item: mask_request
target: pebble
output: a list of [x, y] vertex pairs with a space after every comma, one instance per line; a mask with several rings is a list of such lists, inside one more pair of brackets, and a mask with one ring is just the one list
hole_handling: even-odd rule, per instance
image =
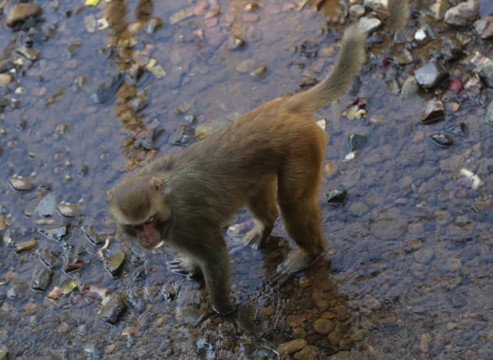
[[410, 76], [412, 77], [407, 78], [404, 83], [402, 87], [400, 96], [400, 100], [403, 101], [414, 99], [419, 99], [419, 94], [420, 88], [417, 80], [415, 76]]
[[339, 325], [337, 325], [333, 331], [327, 336], [327, 338], [331, 346], [337, 346], [339, 343], [341, 339], [342, 335], [342, 327]]
[[326, 203], [330, 205], [339, 205], [345, 203], [347, 196], [347, 190], [341, 189], [342, 190], [336, 189], [331, 189], [326, 192]]
[[106, 268], [109, 273], [114, 277], [120, 274], [123, 267], [123, 265], [127, 257], [127, 254], [123, 251], [119, 251], [119, 252], [115, 254], [109, 258], [107, 263], [106, 264]]
[[430, 8], [431, 13], [434, 18], [440, 21], [444, 19], [445, 13], [449, 7], [449, 5], [447, 1], [436, 1]]
[[7, 291], [7, 297], [8, 297], [15, 300], [20, 299], [26, 296], [28, 290], [28, 286], [24, 283], [14, 283]]
[[487, 124], [493, 125], [493, 99], [487, 107], [484, 119]]
[[420, 68], [416, 70], [415, 75], [417, 81], [423, 88], [427, 89], [431, 89], [437, 86], [448, 74], [444, 67], [438, 62], [433, 60]]
[[39, 216], [44, 217], [51, 217], [54, 215], [55, 211], [55, 207], [56, 199], [54, 194], [53, 193], [49, 193], [43, 197], [39, 202], [35, 209], [35, 211]]
[[444, 105], [441, 100], [437, 99], [431, 99], [424, 104], [424, 109], [421, 115], [420, 121], [425, 124], [433, 123], [439, 121], [443, 119], [445, 113], [445, 109]]
[[111, 77], [101, 84], [91, 93], [90, 97], [93, 102], [97, 104], [105, 103], [112, 99], [118, 89], [122, 83], [124, 77], [122, 73], [117, 74]]
[[440, 147], [445, 148], [450, 146], [453, 145], [454, 141], [453, 137], [451, 135], [445, 134], [438, 133], [434, 134], [428, 135], [434, 144]]
[[16, 176], [9, 178], [9, 183], [12, 187], [13, 188], [18, 191], [28, 191], [32, 190], [35, 186], [31, 179], [29, 178], [25, 178]]
[[492, 88], [493, 88], [493, 60], [488, 60], [476, 70], [480, 78], [487, 87]]
[[99, 313], [100, 318], [104, 321], [112, 325], [117, 324], [127, 309], [127, 305], [123, 295], [119, 293], [116, 293], [111, 296], [109, 300], [102, 308]]
[[12, 28], [23, 23], [31, 17], [35, 17], [41, 15], [43, 10], [42, 8], [38, 6], [31, 3], [19, 3], [13, 5], [9, 10], [7, 14], [6, 21], [6, 25]]
[[258, 67], [257, 67], [249, 72], [250, 76], [257, 78], [258, 78], [262, 77], [265, 73], [267, 69], [266, 65], [262, 65]]
[[15, 253], [20, 253], [24, 252], [29, 251], [35, 248], [37, 244], [37, 240], [33, 239], [25, 242], [19, 243], [16, 247]]
[[475, 30], [482, 39], [489, 39], [493, 38], [493, 15], [489, 15], [476, 21], [474, 25]]
[[328, 319], [317, 319], [313, 324], [313, 328], [318, 334], [323, 335], [327, 335], [335, 329], [335, 325], [334, 322]]
[[41, 261], [48, 269], [53, 270], [61, 266], [61, 261], [57, 257], [61, 255], [60, 254], [56, 252], [47, 250], [45, 249], [41, 249], [38, 254]]
[[367, 136], [352, 133], [347, 136], [347, 145], [349, 152], [354, 151], [362, 149], [367, 142], [368, 139]]
[[239, 49], [245, 47], [246, 43], [246, 41], [242, 38], [236, 35], [232, 35], [229, 39], [229, 43], [228, 45], [230, 49]]
[[38, 232], [43, 235], [49, 239], [53, 240], [60, 241], [68, 234], [68, 230], [67, 225], [61, 225], [59, 226], [50, 227], [46, 228], [42, 228], [38, 229]]
[[413, 62], [413, 58], [411, 52], [406, 49], [402, 49], [404, 50], [400, 51], [395, 55], [394, 56], [394, 62], [398, 63], [400, 65], [405, 65], [409, 64]]
[[320, 352], [316, 346], [309, 345], [305, 347], [300, 351], [294, 354], [294, 358], [297, 360], [307, 360], [318, 359], [320, 356]]
[[281, 344], [276, 350], [279, 354], [284, 356], [287, 355], [292, 354], [301, 350], [305, 347], [307, 343], [305, 339], [296, 339], [291, 341]]
[[52, 272], [44, 268], [40, 268], [34, 275], [33, 280], [31, 286], [32, 289], [40, 291], [46, 291], [48, 288], [51, 282], [53, 274]]
[[473, 24], [475, 20], [479, 17], [480, 3], [476, 0], [468, 0], [457, 5], [449, 9], [445, 13], [444, 20], [445, 24], [450, 26], [461, 27], [467, 27]]
[[374, 17], [370, 17], [364, 16], [366, 17], [363, 17], [359, 20], [358, 27], [364, 31], [368, 34], [370, 34], [382, 26], [382, 21], [379, 19]]
[[434, 251], [432, 248], [428, 247], [423, 247], [415, 251], [414, 255], [415, 261], [421, 264], [427, 264], [433, 259], [434, 255]]
[[75, 217], [77, 214], [79, 209], [79, 205], [77, 204], [72, 204], [62, 203], [56, 206], [57, 209], [60, 214], [61, 215], [68, 218]]

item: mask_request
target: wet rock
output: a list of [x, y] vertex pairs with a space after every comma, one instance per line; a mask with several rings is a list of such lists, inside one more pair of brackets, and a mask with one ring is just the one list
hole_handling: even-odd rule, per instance
[[305, 339], [297, 339], [285, 343], [280, 345], [276, 350], [279, 354], [283, 356], [287, 355], [292, 354], [301, 350], [305, 347], [307, 343]]
[[197, 141], [197, 137], [195, 135], [195, 129], [192, 127], [188, 125], [180, 124], [178, 127], [173, 140], [173, 144], [177, 145], [181, 145], [183, 146], [188, 145]]
[[414, 257], [416, 261], [417, 262], [421, 264], [427, 264], [433, 259], [434, 255], [434, 251], [432, 248], [428, 247], [423, 247], [419, 249], [414, 253]]
[[9, 10], [5, 22], [7, 26], [12, 28], [19, 25], [23, 24], [27, 20], [32, 17], [36, 17], [42, 14], [42, 8], [38, 6], [31, 3], [20, 3], [14, 4]]
[[126, 73], [125, 77], [127, 82], [132, 85], [138, 84], [137, 83], [144, 73], [144, 69], [140, 64], [136, 63], [134, 63], [129, 69]]
[[307, 88], [312, 87], [318, 83], [318, 80], [314, 78], [308, 78], [300, 81], [298, 85], [301, 89], [303, 89]]
[[124, 251], [119, 251], [119, 252], [111, 256], [108, 260], [105, 266], [107, 271], [114, 277], [119, 275], [122, 271], [123, 265], [126, 259], [127, 255]]
[[342, 328], [338, 323], [337, 326], [335, 328], [327, 337], [328, 340], [330, 345], [335, 347], [336, 346], [338, 345], [341, 339], [342, 335]]
[[154, 34], [155, 33], [163, 26], [163, 22], [162, 19], [155, 17], [153, 17], [146, 21], [144, 28], [146, 33], [150, 34]]
[[347, 192], [346, 190], [332, 189], [333, 190], [328, 190], [326, 193], [326, 198], [325, 200], [327, 204], [335, 206], [337, 205], [344, 204], [346, 200], [347, 196]]
[[443, 20], [445, 13], [449, 7], [449, 5], [447, 1], [436, 1], [430, 8], [431, 15], [437, 20]]
[[461, 42], [454, 38], [447, 37], [443, 40], [442, 45], [440, 52], [440, 58], [447, 62], [452, 62], [459, 59], [464, 54], [463, 50], [463, 46]]
[[389, 208], [391, 209], [384, 210], [378, 218], [371, 223], [370, 229], [373, 235], [383, 240], [394, 240], [400, 237], [404, 232], [407, 228], [407, 223], [406, 219], [402, 215], [398, 208]]
[[16, 53], [25, 59], [33, 62], [37, 60], [39, 56], [39, 51], [30, 47], [20, 47], [15, 50]]
[[254, 2], [248, 2], [243, 5], [244, 10], [248, 12], [252, 12], [256, 11], [259, 7], [258, 3]]
[[460, 136], [465, 136], [467, 128], [466, 124], [461, 122], [462, 123], [452, 125], [447, 128], [447, 131], [455, 135]]
[[68, 234], [68, 225], [62, 225], [58, 226], [50, 227], [46, 228], [42, 228], [38, 229], [38, 232], [43, 235], [49, 239], [53, 240], [60, 241]]
[[52, 272], [44, 268], [40, 268], [35, 274], [32, 281], [31, 288], [34, 290], [42, 291], [46, 291], [48, 288], [51, 282], [53, 274]]
[[313, 324], [313, 328], [318, 334], [323, 335], [327, 335], [335, 329], [335, 325], [334, 322], [328, 319], [317, 319]]
[[485, 116], [484, 119], [487, 124], [493, 125], [493, 99], [488, 106], [486, 110]]
[[184, 116], [184, 121], [188, 123], [188, 124], [192, 124], [195, 123], [196, 119], [196, 116], [193, 114], [188, 114]]
[[35, 211], [39, 216], [44, 217], [51, 217], [54, 215], [55, 211], [55, 205], [56, 199], [54, 194], [53, 193], [49, 193], [43, 197], [39, 202], [35, 209]]
[[[7, 347], [2, 346], [0, 349], [0, 360], [9, 360], [10, 358], [10, 353]], [[1, 306], [1, 301], [0, 304]]]
[[39, 257], [41, 261], [48, 269], [53, 270], [54, 270], [61, 266], [61, 262], [58, 258], [60, 255], [60, 253], [53, 251], [43, 249], [38, 252]]
[[111, 77], [103, 83], [98, 86], [91, 94], [90, 97], [93, 102], [97, 104], [105, 103], [112, 99], [116, 92], [122, 84], [124, 78], [122, 73], [117, 74]]
[[464, 88], [468, 93], [471, 97], [477, 97], [479, 94], [482, 88], [482, 83], [480, 79], [476, 76], [473, 76], [464, 84]]
[[63, 271], [68, 274], [79, 270], [82, 269], [83, 265], [83, 261], [79, 258], [74, 258], [68, 254], [67, 254], [64, 259]]
[[347, 140], [347, 145], [349, 152], [354, 151], [362, 149], [367, 142], [368, 139], [367, 136], [352, 133], [348, 135]]
[[365, 13], [365, 9], [364, 6], [357, 4], [350, 6], [349, 11], [350, 16], [354, 18], [358, 18], [362, 17]]
[[422, 112], [420, 120], [423, 123], [428, 124], [443, 120], [445, 112], [445, 107], [441, 100], [437, 99], [431, 99], [425, 103], [423, 112]]
[[150, 150], [155, 148], [154, 146], [156, 141], [158, 138], [165, 130], [164, 128], [159, 129], [153, 128], [147, 130], [140, 133], [139, 134], [137, 140], [137, 147], [140, 146], [142, 147]]
[[93, 244], [98, 246], [101, 245], [105, 242], [105, 239], [98, 234], [91, 225], [90, 227], [84, 228], [84, 234], [87, 239], [88, 240]]
[[297, 360], [307, 360], [318, 359], [320, 356], [320, 350], [315, 346], [309, 345], [305, 347], [300, 351], [296, 353], [295, 352], [294, 358]]
[[398, 63], [400, 65], [405, 65], [409, 64], [413, 62], [413, 58], [411, 53], [406, 49], [402, 49], [404, 50], [400, 50], [395, 56], [394, 54], [394, 62]]
[[480, 78], [487, 87], [493, 88], [493, 60], [489, 60], [478, 68], [477, 71]]
[[33, 240], [26, 241], [18, 244], [15, 251], [16, 253], [20, 253], [24, 252], [29, 251], [35, 248], [37, 244], [37, 240], [33, 239]]
[[453, 145], [454, 141], [453, 137], [447, 134], [435, 133], [437, 134], [432, 134], [429, 136], [432, 142], [436, 145], [440, 147], [445, 148], [450, 146]]
[[257, 78], [262, 77], [265, 73], [267, 69], [266, 65], [262, 65], [258, 67], [249, 72], [250, 76]]
[[461, 27], [467, 27], [473, 24], [475, 20], [479, 17], [480, 3], [476, 0], [468, 0], [457, 5], [449, 9], [445, 13], [444, 20], [445, 24], [450, 26]]
[[236, 65], [236, 70], [240, 73], [248, 73], [251, 71], [255, 68], [255, 60], [251, 59], [249, 59], [242, 61], [237, 67]]
[[62, 203], [56, 206], [57, 209], [60, 214], [61, 215], [68, 218], [74, 217], [77, 215], [79, 208], [79, 204], [72, 204]]
[[240, 49], [246, 46], [246, 41], [242, 38], [236, 35], [232, 35], [229, 39], [228, 46], [230, 49]]
[[25, 297], [28, 291], [28, 286], [24, 283], [14, 283], [7, 291], [7, 297], [8, 297], [15, 300], [20, 299]]
[[99, 313], [100, 318], [104, 321], [112, 325], [117, 324], [127, 309], [127, 305], [123, 295], [119, 293], [114, 293], [111, 297], [108, 302], [108, 303], [103, 306]]
[[444, 67], [438, 62], [433, 60], [420, 68], [416, 70], [415, 75], [417, 82], [425, 89], [431, 89], [437, 86], [442, 81], [446, 78], [448, 74]]
[[368, 34], [370, 34], [380, 28], [383, 24], [381, 20], [377, 18], [373, 17], [369, 17], [365, 16], [366, 17], [363, 17], [359, 20], [358, 27], [364, 31]]
[[489, 15], [476, 21], [474, 25], [475, 30], [482, 39], [489, 39], [493, 38], [493, 15]]
[[9, 183], [12, 187], [14, 189], [18, 191], [28, 191], [32, 190], [35, 186], [31, 179], [29, 178], [25, 178], [16, 176], [9, 178]]
[[148, 102], [148, 97], [138, 96], [131, 100], [129, 104], [131, 108], [132, 108], [136, 111], [139, 111], [143, 109], [147, 106]]
[[412, 76], [407, 79], [406, 80], [403, 85], [401, 90], [400, 99], [402, 101], [409, 100], [415, 98], [419, 98], [418, 93], [419, 95], [420, 88], [418, 82], [414, 76]]

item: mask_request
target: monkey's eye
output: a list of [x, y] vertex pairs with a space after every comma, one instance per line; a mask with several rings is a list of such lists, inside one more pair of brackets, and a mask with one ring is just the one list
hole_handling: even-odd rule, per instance
[[150, 219], [149, 217], [145, 223], [146, 224], [150, 224], [154, 222], [155, 217], [154, 215], [150, 217]]

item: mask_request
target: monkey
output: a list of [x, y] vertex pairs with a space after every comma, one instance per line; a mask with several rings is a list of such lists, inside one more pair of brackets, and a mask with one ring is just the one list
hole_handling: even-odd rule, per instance
[[244, 114], [226, 127], [179, 152], [162, 156], [154, 160], [123, 180], [108, 192], [109, 209], [116, 223], [117, 229], [143, 249], [152, 250], [166, 243], [184, 256], [167, 263], [171, 271], [192, 277], [202, 275], [209, 294], [213, 309], [224, 316], [235, 311], [235, 307], [230, 298], [231, 268], [225, 242], [221, 234], [221, 228], [236, 212], [240, 207], [245, 206], [256, 224], [242, 239], [245, 244], [257, 248], [262, 248], [268, 239], [280, 211], [288, 234], [299, 248], [289, 252], [287, 258], [270, 274], [272, 284], [281, 285], [296, 273], [310, 266], [323, 251], [325, 244], [321, 228], [321, 212], [318, 203], [318, 191], [322, 173], [327, 136], [310, 115], [345, 93], [362, 66], [365, 56], [366, 33], [355, 24], [345, 29], [335, 66], [324, 80], [310, 89], [293, 95], [272, 100]]

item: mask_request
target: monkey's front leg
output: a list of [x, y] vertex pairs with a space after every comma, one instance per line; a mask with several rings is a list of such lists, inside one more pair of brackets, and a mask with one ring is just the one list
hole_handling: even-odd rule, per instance
[[231, 273], [229, 257], [226, 246], [223, 239], [219, 235], [220, 241], [218, 238], [214, 243], [214, 248], [206, 249], [210, 251], [203, 252], [200, 261], [200, 267], [204, 276], [205, 283], [213, 305], [213, 309], [218, 313], [222, 315], [226, 315], [235, 311], [235, 307], [230, 298], [231, 280]]

